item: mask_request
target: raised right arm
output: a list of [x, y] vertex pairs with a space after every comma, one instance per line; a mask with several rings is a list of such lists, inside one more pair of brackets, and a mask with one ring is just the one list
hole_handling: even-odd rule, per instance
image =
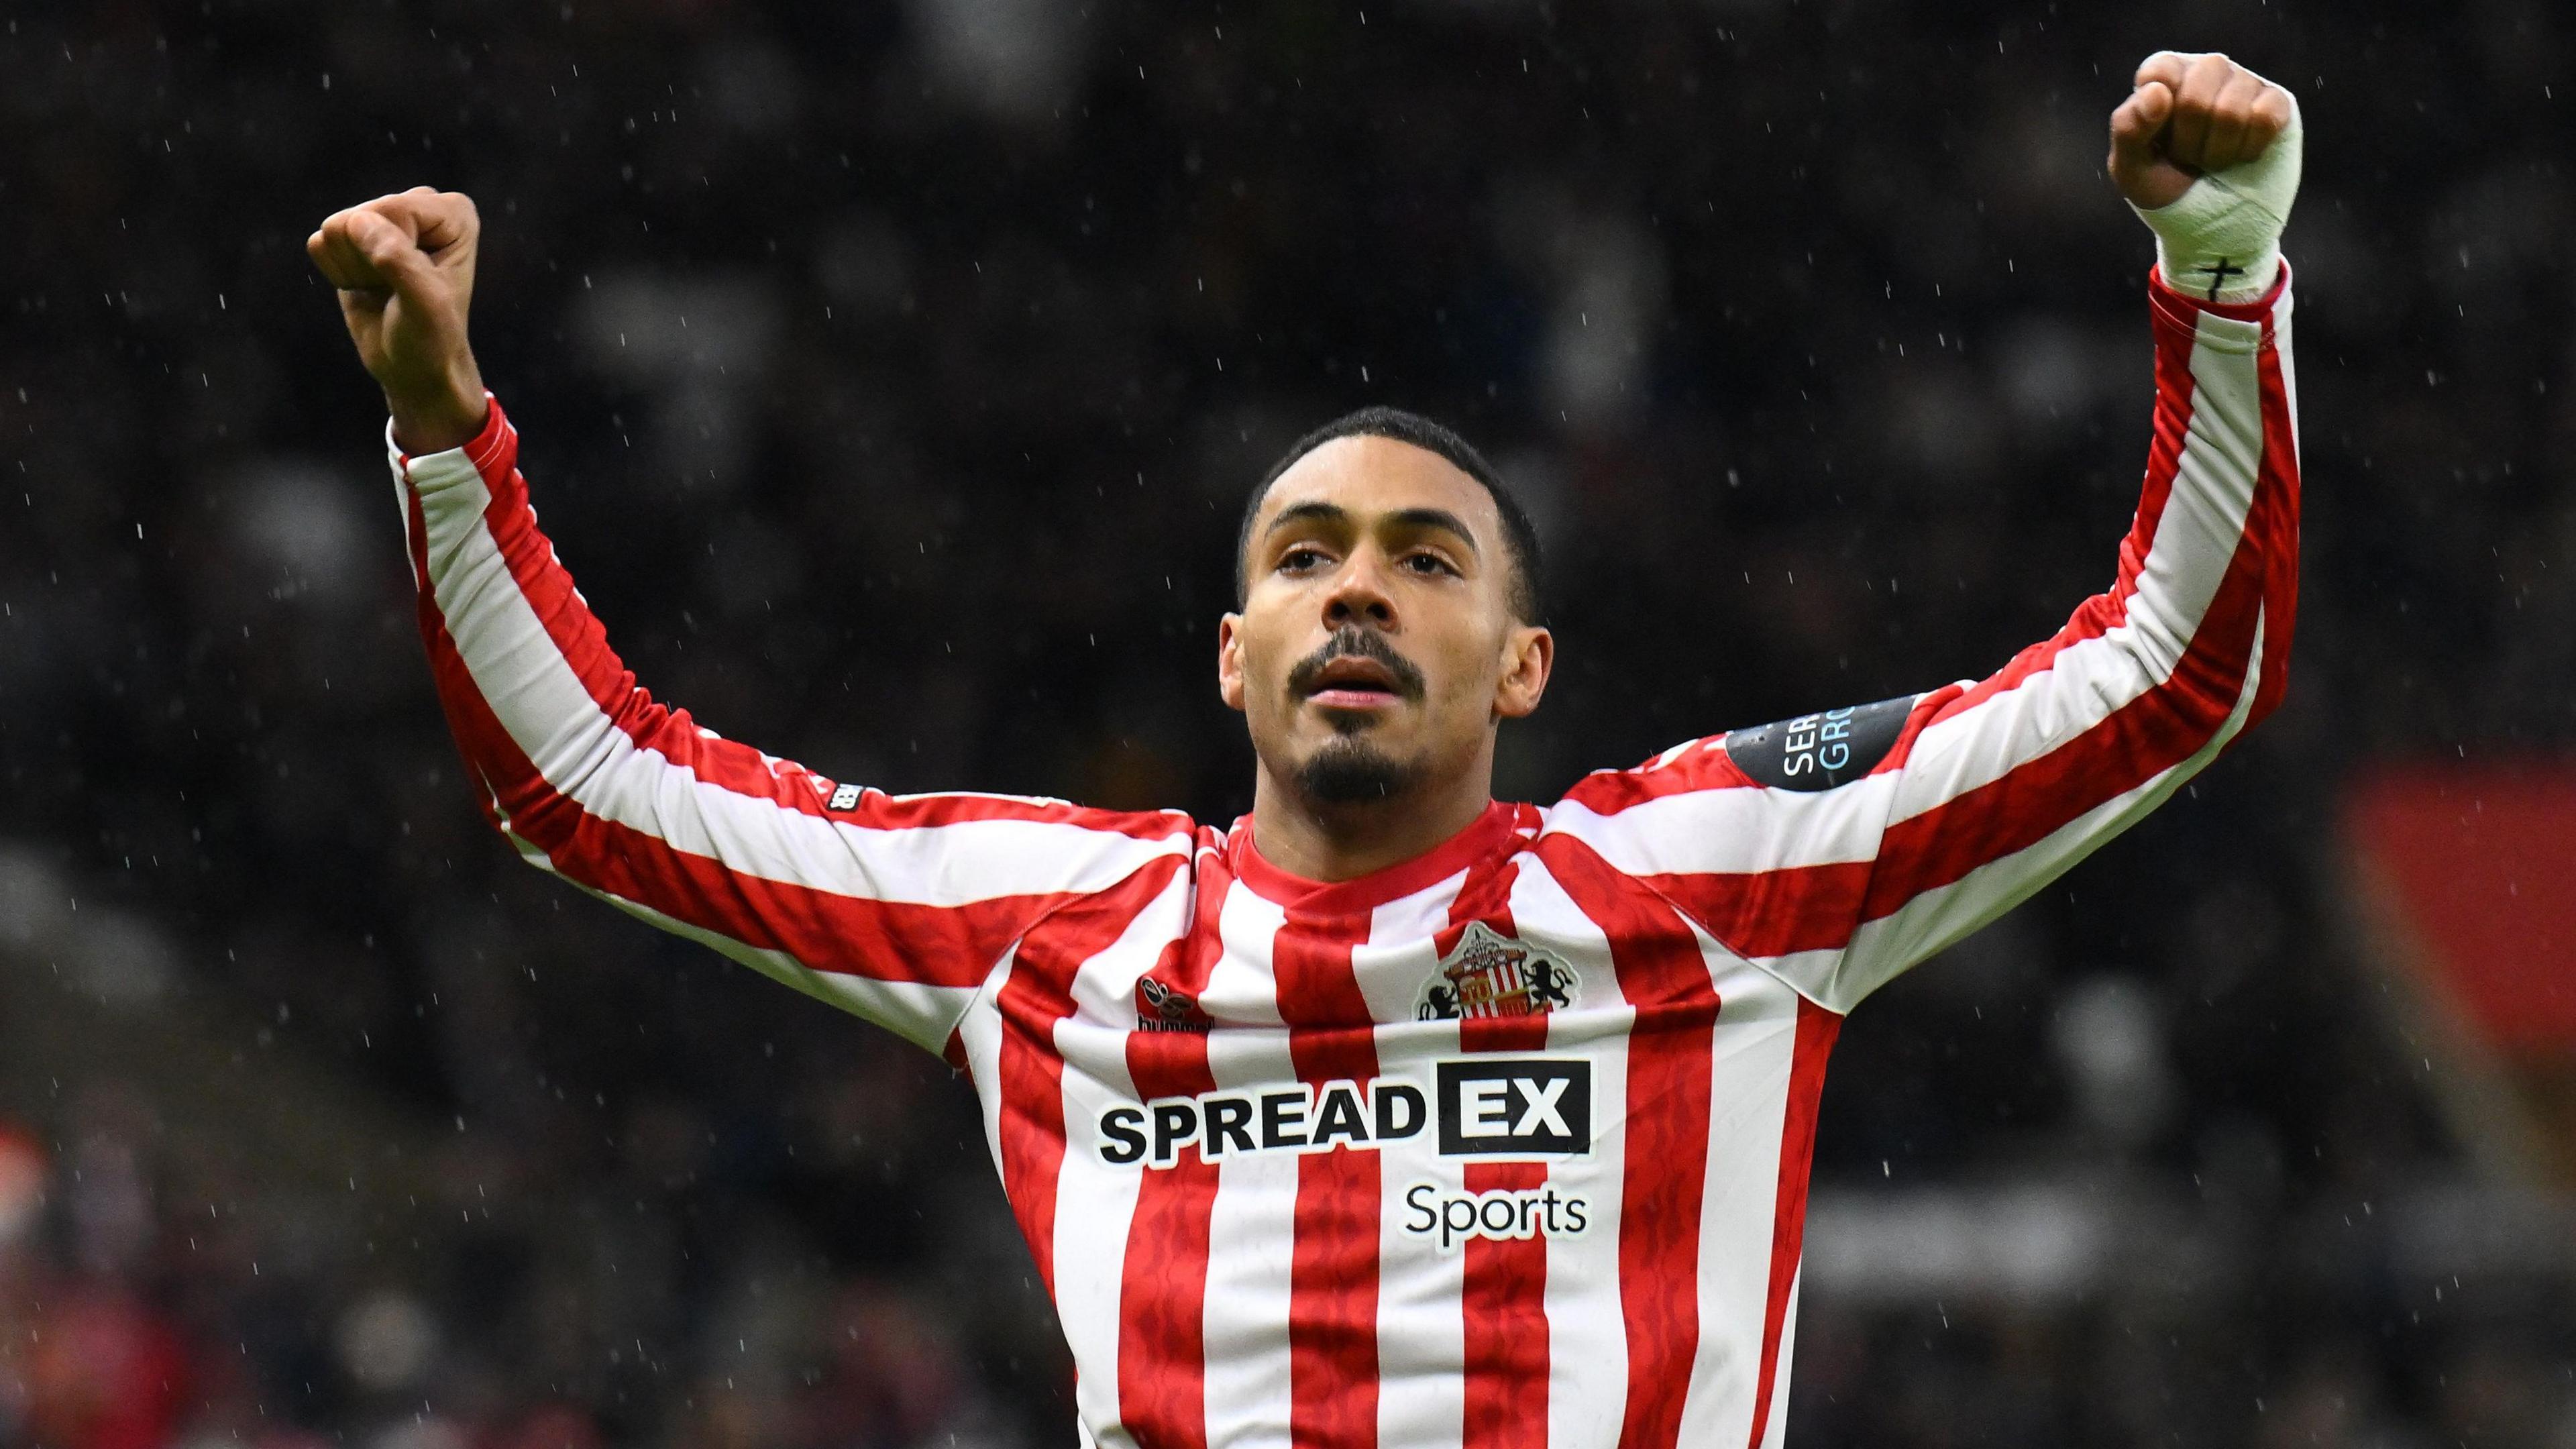
[[[390, 450], [419, 598], [419, 620], [444, 709], [486, 812], [526, 859], [653, 921], [938, 1051], [1012, 944], [1056, 906], [1189, 859], [1192, 826], [1179, 814], [1116, 815], [1045, 800], [979, 795], [896, 796], [837, 783], [706, 730], [643, 690], [620, 660], [539, 526], [516, 463], [517, 435], [500, 406], [481, 393], [471, 359], [421, 354], [464, 345], [463, 309], [471, 284], [472, 211], [463, 198], [416, 191], [333, 217], [311, 243], [317, 261], [338, 287], [363, 359], [387, 389]], [[415, 440], [454, 445], [418, 453]], [[466, 248], [461, 266], [441, 250]]]

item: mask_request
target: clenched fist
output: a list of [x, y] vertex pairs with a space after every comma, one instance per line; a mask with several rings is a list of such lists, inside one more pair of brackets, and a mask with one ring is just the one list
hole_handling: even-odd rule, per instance
[[2291, 93], [2224, 55], [2167, 52], [2151, 55], [2135, 73], [2132, 94], [2111, 114], [2108, 171], [2118, 188], [2158, 238], [2159, 268], [2167, 283], [2215, 302], [2246, 302], [2265, 294], [2280, 272], [2279, 245], [2301, 177], [2303, 140], [2297, 103]]
[[480, 432], [489, 408], [468, 340], [467, 323], [479, 236], [479, 216], [467, 196], [419, 187], [334, 213], [307, 241], [308, 254], [335, 288], [359, 358], [384, 391], [398, 444], [411, 453], [435, 452], [462, 445]]
[[2185, 55], [2168, 51], [2150, 56], [2135, 73], [2133, 94], [2113, 112], [2108, 170], [2127, 200], [2142, 210], [2158, 209], [2180, 198], [2199, 176], [2256, 159], [2291, 123], [2295, 108], [2289, 92], [2220, 53]]

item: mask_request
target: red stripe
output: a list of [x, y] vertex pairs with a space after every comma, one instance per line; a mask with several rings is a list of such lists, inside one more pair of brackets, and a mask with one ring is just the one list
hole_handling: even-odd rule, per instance
[[1700, 1335], [1697, 1289], [1700, 1219], [1708, 1165], [1714, 1024], [1720, 1006], [1704, 959], [1689, 926], [1667, 902], [1616, 872], [1586, 846], [1564, 835], [1550, 835], [1539, 844], [1543, 860], [1570, 897], [1607, 936], [1621, 995], [1636, 1011], [1628, 1042], [1622, 1205], [1619, 1217], [1619, 1281], [1628, 1353], [1628, 1382], [1619, 1449], [1661, 1449], [1675, 1444]]
[[2159, 314], [2173, 314], [2188, 326], [2192, 317], [2204, 312], [2242, 321], [2268, 321], [2289, 286], [2291, 270], [2285, 259], [2278, 277], [2263, 297], [2249, 302], [2228, 303], [2211, 301], [2171, 287], [2162, 276], [2160, 269], [2150, 268], [2149, 289], [2151, 307]]
[[[2143, 784], [2202, 748], [2232, 713], [2242, 689], [2258, 605], [2264, 612], [2266, 682], [2258, 688], [2257, 708], [2287, 653], [2273, 648], [2272, 615], [2295, 611], [2296, 473], [2278, 357], [2267, 340], [2259, 359], [2265, 449], [2255, 494], [2229, 568], [2173, 674], [2065, 746], [2015, 767], [2004, 776], [1889, 827], [1875, 865], [1826, 865], [1757, 873], [1660, 875], [1649, 882], [1741, 954], [1758, 958], [1842, 946], [1857, 923], [1890, 915], [1923, 892], [1954, 883], [1981, 866], [2045, 839], [2100, 803]], [[2159, 407], [2145, 500], [2122, 550], [2119, 585], [2087, 602], [2058, 636], [2021, 653], [2004, 671], [1944, 701], [1919, 704], [1907, 728], [1907, 747], [1929, 724], [1974, 707], [2026, 681], [2070, 646], [2122, 619], [2178, 469], [2193, 394], [2188, 351], [2196, 342], [2189, 315], [2160, 310], [2156, 316]]]
[[[1144, 1167], [1122, 1262], [1117, 1390], [1120, 1420], [1141, 1449], [1205, 1449], [1204, 1305], [1210, 1248], [1210, 1223], [1220, 1172], [1192, 1145], [1169, 1168]], [[1198, 850], [1190, 932], [1167, 947], [1153, 974], [1196, 997], [1203, 989], [1222, 951], [1218, 930], [1219, 909], [1233, 881], [1211, 833]], [[1194, 1032], [1139, 1032], [1127, 1036], [1126, 1061], [1140, 1101], [1214, 1090], [1205, 1036]]]
[[2288, 660], [2295, 628], [2299, 544], [2300, 476], [2286, 380], [2282, 372], [2271, 315], [2267, 310], [2261, 348], [2257, 360], [2264, 437], [2263, 470], [2257, 496], [2268, 566], [2265, 591], [2263, 670], [2248, 725], [2268, 716], [2284, 697], [2288, 682]]
[[[1550, 1397], [1551, 1339], [1545, 1304], [1547, 1245], [1542, 1235], [1520, 1240], [1472, 1239], [1464, 1247], [1462, 1302], [1464, 1364], [1462, 1444], [1468, 1449], [1504, 1449], [1546, 1440]], [[1545, 1163], [1471, 1163], [1464, 1168], [1464, 1187], [1470, 1193], [1544, 1188], [1550, 1171]]]
[[497, 796], [511, 832], [540, 849], [566, 878], [757, 948], [782, 951], [813, 970], [925, 985], [964, 988], [978, 987], [1001, 952], [1032, 921], [1081, 897], [1067, 892], [1004, 896], [950, 907], [849, 897], [733, 871], [711, 858], [677, 850], [656, 836], [585, 813], [547, 785], [475, 691], [441, 625], [430, 642], [451, 727], [473, 768]]
[[1193, 1144], [1169, 1168], [1146, 1168], [1123, 1254], [1118, 1375], [1119, 1419], [1141, 1449], [1204, 1449], [1206, 1442], [1204, 1303], [1210, 1251], [1212, 1208], [1219, 1182], [1219, 1167], [1203, 1159]]
[[[545, 782], [480, 695], [429, 593], [419, 600], [420, 621], [441, 703], [469, 771], [489, 793], [478, 799], [489, 816], [497, 804], [511, 832], [537, 847], [566, 878], [761, 949], [781, 950], [813, 970], [971, 989], [1027, 922], [1079, 898], [1069, 893], [1002, 897], [954, 908], [851, 898], [732, 872], [711, 859], [674, 850], [658, 838], [582, 812]], [[412, 500], [416, 576], [427, 579], [425, 535], [416, 498]], [[891, 946], [906, 951], [900, 960], [885, 954]]]
[[[710, 857], [678, 850], [649, 833], [590, 814], [544, 779], [484, 700], [435, 602], [423, 505], [415, 491], [408, 500], [420, 622], [443, 706], [471, 772], [486, 783], [514, 833], [539, 848], [571, 880], [758, 948], [783, 951], [810, 969], [940, 986], [975, 987], [1004, 947], [1032, 921], [1075, 898], [1069, 893], [1031, 893], [950, 906], [870, 900], [732, 871]], [[606, 654], [597, 622], [582, 608], [525, 507], [523, 482], [506, 468], [515, 451], [515, 433], [504, 432], [485, 461], [507, 481], [485, 520], [517, 536], [516, 553], [544, 557], [541, 579], [560, 594]], [[654, 706], [642, 690], [629, 690], [628, 703], [655, 720], [651, 732], [701, 751], [705, 743], [683, 713]], [[811, 791], [764, 774], [773, 800], [811, 810]], [[516, 501], [504, 526], [497, 500], [505, 495]], [[1176, 817], [1150, 817], [1165, 834], [1181, 821]], [[733, 755], [758, 760], [758, 751], [726, 744]]]
[[[1520, 872], [1516, 853], [1498, 853], [1469, 873], [1450, 909], [1449, 923], [1433, 941], [1438, 956], [1445, 958], [1463, 936], [1467, 923], [1481, 921], [1503, 938], [1517, 937], [1517, 926], [1509, 906], [1509, 893]], [[1480, 1017], [1461, 1019], [1459, 1026], [1462, 1049], [1470, 1052], [1539, 1050], [1546, 1046], [1548, 1016], [1537, 1013], [1515, 1017]]]
[[1195, 822], [1178, 810], [1147, 812], [1113, 812], [1056, 801], [968, 794], [940, 794], [897, 797], [869, 788], [851, 811], [815, 810], [832, 818], [873, 828], [908, 829], [997, 820], [1068, 825], [1143, 839], [1159, 839], [1195, 831]]
[[1863, 921], [1890, 915], [1924, 892], [1954, 883], [1989, 862], [2042, 841], [2087, 811], [2155, 777], [2198, 751], [2224, 726], [2242, 691], [2268, 567], [2260, 535], [2243, 536], [2195, 636], [2169, 677], [2056, 750], [2013, 768], [2001, 777], [1888, 827], [1862, 911]]
[[879, 901], [775, 882], [732, 869], [713, 859], [675, 850], [658, 837], [566, 808], [552, 807], [513, 817], [513, 830], [541, 848], [568, 878], [755, 947], [782, 951], [813, 970], [932, 986], [968, 988], [979, 986], [1003, 950], [1031, 922], [1084, 897], [1080, 891], [1001, 896], [952, 906]]
[[1765, 1436], [1785, 1319], [1802, 1254], [1804, 1221], [1818, 1111], [1827, 1060], [1843, 1018], [1800, 997], [1797, 1001], [1797, 1015], [1779, 1161], [1771, 1258], [1750, 1445], [1758, 1449]]
[[584, 811], [546, 783], [478, 693], [441, 625], [431, 645], [451, 662], [436, 669], [452, 728], [475, 771], [489, 782], [515, 834], [537, 846], [568, 879], [757, 948], [782, 951], [813, 970], [934, 986], [977, 987], [1001, 952], [1030, 922], [1081, 897], [1079, 892], [1011, 894], [951, 905], [878, 900], [772, 880], [730, 868], [714, 858], [676, 849], [659, 836]]
[[637, 692], [634, 680], [607, 642], [604, 627], [589, 610], [535, 519], [524, 478], [516, 468], [518, 445], [515, 429], [505, 429], [494, 446], [473, 456], [487, 495], [482, 521], [519, 590], [557, 648], [603, 712], [616, 716], [630, 708]]
[[[2045, 840], [2081, 815], [2181, 762], [2207, 743], [2226, 718], [2221, 712], [2214, 721], [2193, 685], [2169, 683], [2147, 693], [2059, 749], [2016, 767], [2002, 777], [1888, 827], [1860, 916], [1864, 922], [1890, 916], [1924, 893], [1958, 882], [1985, 865]], [[2251, 611], [2222, 630], [2239, 672], [2249, 664]], [[2252, 603], [2254, 589], [2242, 589]]]
[[487, 416], [475, 438], [463, 445], [469, 460], [479, 470], [504, 447], [516, 452], [517, 436], [498, 400], [487, 389], [485, 395], [487, 403]]
[[[1944, 706], [1943, 714], [1960, 712], [2015, 687], [2053, 664], [2057, 656], [2074, 645], [2098, 637], [2123, 624], [2170, 497], [2187, 440], [2196, 383], [2189, 364], [2198, 337], [2188, 321], [2179, 322], [2161, 309], [2151, 309], [2151, 331], [2155, 341], [2153, 369], [2156, 394], [2149, 456], [2140, 499], [2131, 528], [2120, 545], [2114, 585], [2107, 591], [2085, 600], [2056, 635], [2021, 651], [2004, 667]], [[1930, 720], [1919, 710], [1908, 731], [1915, 734]]]
[[1337, 882], [1319, 882], [1291, 875], [1261, 856], [1249, 816], [1240, 818], [1226, 840], [1229, 864], [1241, 885], [1290, 913], [1310, 917], [1364, 914], [1377, 906], [1422, 891], [1486, 858], [1518, 829], [1533, 829], [1534, 807], [1493, 801], [1468, 825], [1426, 853], [1368, 875]]
[[1062, 1085], [1065, 1062], [1055, 1043], [1056, 1024], [1073, 1014], [1072, 982], [1083, 964], [1110, 947], [1167, 885], [1182, 863], [1176, 856], [1154, 860], [1108, 890], [1074, 901], [1046, 917], [1021, 939], [997, 1002], [1002, 1031], [996, 1084], [1000, 1106], [997, 1139], [1004, 1188], [1049, 1296], [1054, 1294], [1053, 1257], [1056, 1203], [1067, 1138]]
[[[1464, 1362], [1462, 1443], [1465, 1449], [1506, 1449], [1544, 1437], [1550, 1398], [1551, 1334], [1545, 1308], [1547, 1245], [1541, 1236], [1518, 1240], [1472, 1239], [1463, 1248], [1462, 1319]], [[1469, 875], [1451, 909], [1450, 926], [1435, 942], [1444, 957], [1470, 922], [1482, 921], [1504, 937], [1518, 936], [1508, 897], [1519, 870], [1515, 855], [1498, 854]], [[1466, 1051], [1535, 1051], [1547, 1045], [1548, 1017], [1536, 1015], [1461, 1020], [1461, 1046]], [[1543, 1188], [1550, 1177], [1546, 1163], [1474, 1163], [1465, 1166], [1463, 1186], [1470, 1193]]]
[[499, 790], [514, 832], [539, 847], [567, 878], [756, 947], [782, 950], [810, 969], [937, 986], [977, 987], [1001, 952], [1027, 925], [1085, 893], [1064, 891], [1004, 895], [954, 904], [888, 901], [777, 881], [726, 866], [713, 857], [677, 849], [657, 835], [587, 812], [538, 776], [468, 680], [462, 705], [490, 720], [472, 748], [488, 772], [498, 760], [515, 786]]
[[1800, 951], [1838, 948], [1847, 941], [1864, 900], [1873, 867], [1868, 860], [1750, 872], [1671, 873], [1637, 877], [1680, 908], [1736, 953], [1754, 959], [1767, 959]]
[[976, 795], [917, 797], [901, 800], [871, 790], [850, 810], [827, 810], [833, 783], [800, 765], [703, 731], [686, 710], [659, 704], [642, 688], [609, 644], [604, 627], [584, 601], [534, 518], [524, 477], [516, 470], [517, 433], [500, 425], [497, 401], [492, 425], [469, 449], [487, 490], [484, 526], [533, 614], [598, 707], [641, 748], [653, 750], [708, 783], [806, 815], [825, 816], [868, 827], [901, 829], [988, 820], [1058, 823], [1154, 840], [1191, 828], [1179, 812], [1124, 813], [1094, 810], [1059, 802]]
[[[1028, 922], [1080, 898], [1072, 892], [1006, 896], [952, 907], [852, 898], [733, 872], [712, 859], [674, 850], [657, 837], [585, 813], [548, 788], [471, 685], [441, 692], [451, 728], [473, 773], [497, 796], [511, 833], [537, 847], [567, 879], [756, 948], [781, 951], [812, 970], [930, 986], [970, 988], [980, 985], [993, 961]], [[442, 626], [437, 626], [430, 646], [453, 661], [437, 672], [464, 673]]]
[[[1375, 1148], [1356, 1149], [1346, 1142], [1298, 1157], [1289, 1324], [1291, 1443], [1299, 1449], [1372, 1449], [1376, 1441], [1379, 1392], [1378, 1318], [1381, 1163]], [[1272, 940], [1278, 1010], [1289, 1026], [1288, 1043], [1293, 1067], [1302, 1082], [1367, 1081], [1377, 1073], [1373, 1015], [1351, 968], [1351, 949], [1369, 938], [1371, 915], [1362, 911], [1333, 915], [1290, 914]]]
[[1651, 800], [1709, 789], [1760, 788], [1736, 766], [1722, 747], [1724, 735], [1715, 735], [1691, 742], [1668, 764], [1659, 764], [1662, 754], [1629, 771], [1599, 770], [1578, 781], [1562, 798], [1600, 815], [1609, 815]]
[[[2151, 310], [2156, 401], [2149, 456], [2139, 504], [2120, 549], [2112, 588], [2083, 602], [2058, 633], [2019, 652], [2005, 667], [1951, 699], [1919, 701], [1896, 747], [1872, 769], [1874, 775], [1901, 768], [1935, 704], [1953, 712], [2019, 686], [2031, 676], [2049, 668], [2060, 653], [2123, 624], [2180, 468], [2195, 389], [2189, 361], [2196, 341], [2194, 313], [2159, 305]], [[1696, 743], [1667, 765], [1652, 764], [1624, 772], [1599, 772], [1577, 783], [1565, 799], [1605, 815], [1657, 798], [1705, 789], [1746, 787], [1752, 784], [1727, 758], [1719, 735]], [[2172, 299], [2197, 307], [2190, 299], [2169, 293]]]
[[[417, 590], [416, 616], [432, 672], [434, 687], [469, 779], [477, 784], [476, 805], [490, 822], [501, 825], [494, 798], [502, 787], [493, 781], [482, 757], [487, 751], [476, 746], [479, 740], [496, 737], [502, 745], [496, 762], [506, 769], [514, 763], [522, 778], [537, 774], [487, 711], [483, 709], [434, 601], [426, 550], [426, 521], [418, 494], [406, 494], [409, 546]], [[466, 701], [477, 707], [468, 711]]]

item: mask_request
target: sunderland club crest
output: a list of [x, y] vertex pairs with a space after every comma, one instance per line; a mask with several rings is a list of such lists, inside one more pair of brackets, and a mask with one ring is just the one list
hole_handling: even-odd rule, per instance
[[1418, 1020], [1510, 1018], [1544, 1014], [1571, 1005], [1581, 986], [1576, 971], [1562, 958], [1512, 937], [1504, 937], [1480, 921], [1470, 923], [1454, 948], [1444, 957], [1416, 1000]]

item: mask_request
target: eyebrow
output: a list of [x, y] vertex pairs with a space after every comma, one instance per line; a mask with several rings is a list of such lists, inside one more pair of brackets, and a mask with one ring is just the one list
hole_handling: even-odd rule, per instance
[[[1473, 553], [1480, 552], [1474, 533], [1464, 520], [1449, 510], [1430, 507], [1414, 507], [1395, 511], [1387, 516], [1387, 521], [1402, 527], [1438, 529], [1453, 534]], [[1265, 537], [1293, 523], [1347, 524], [1351, 518], [1349, 512], [1338, 505], [1319, 501], [1311, 501], [1289, 505], [1282, 509], [1264, 530]]]

